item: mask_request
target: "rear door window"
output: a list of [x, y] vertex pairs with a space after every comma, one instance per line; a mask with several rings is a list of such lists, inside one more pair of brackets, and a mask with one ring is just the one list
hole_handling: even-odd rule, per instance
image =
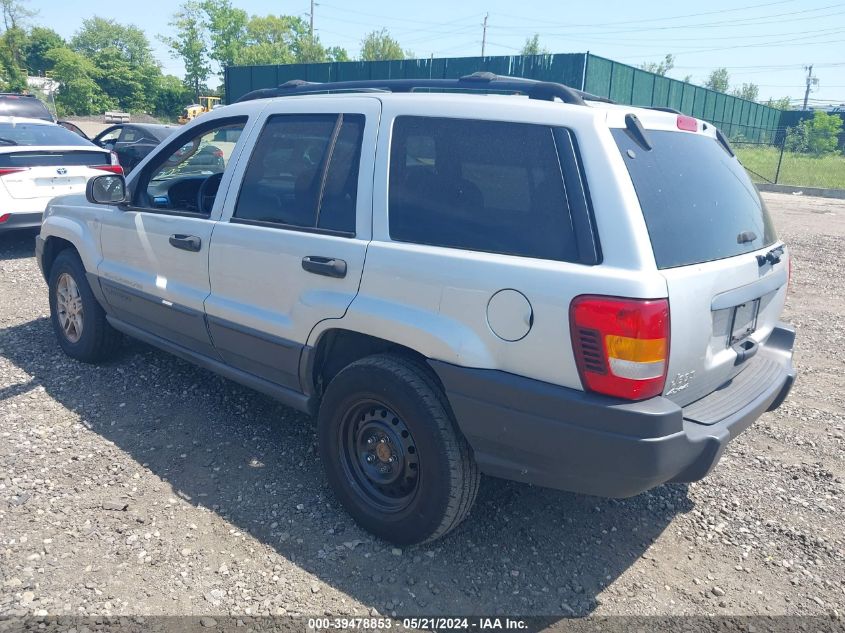
[[354, 235], [359, 165], [365, 116], [358, 114], [315, 114], [311, 115], [278, 115], [270, 117], [260, 135], [246, 170], [232, 221], [263, 223], [291, 228], [320, 229]]
[[626, 164], [639, 200], [648, 230], [658, 268], [664, 269], [716, 260], [748, 253], [773, 244], [776, 240], [774, 228], [764, 203], [738, 160], [727, 153], [715, 138], [683, 132], [647, 130], [647, 135], [653, 149], [643, 149], [624, 129], [613, 129], [612, 133]]
[[392, 240], [446, 247], [565, 261], [578, 261], [578, 255], [567, 193], [555, 140], [554, 128], [542, 125], [444, 118], [402, 116], [395, 119], [391, 149], [389, 185], [389, 231]]

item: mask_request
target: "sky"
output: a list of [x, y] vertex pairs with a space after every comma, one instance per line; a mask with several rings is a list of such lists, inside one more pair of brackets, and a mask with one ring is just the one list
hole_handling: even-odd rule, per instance
[[[691, 74], [693, 83], [703, 83], [711, 69], [724, 66], [729, 70], [732, 87], [751, 81], [760, 87], [760, 100], [788, 96], [797, 101], [803, 100], [809, 63], [819, 84], [810, 95], [810, 105], [845, 104], [845, 0], [714, 0], [704, 3], [623, 0], [580, 2], [557, 0], [414, 0], [332, 0], [315, 4], [315, 27], [324, 45], [342, 45], [353, 58], [359, 55], [361, 39], [370, 31], [384, 27], [403, 45], [418, 57], [480, 56], [484, 18], [487, 14], [487, 55], [516, 55], [528, 37], [539, 33], [541, 46], [553, 53], [588, 52], [634, 65], [660, 60], [668, 53], [675, 55], [675, 67], [668, 75], [681, 79]], [[52, 28], [65, 37], [71, 37], [85, 18], [96, 15], [143, 28], [165, 72], [182, 76], [182, 64], [171, 57], [157, 36], [170, 34], [169, 22], [179, 0], [133, 0], [111, 3], [100, 0], [24, 0], [25, 4], [39, 12], [32, 22]], [[233, 0], [233, 4], [251, 14], [283, 14], [308, 16], [310, 0]]]

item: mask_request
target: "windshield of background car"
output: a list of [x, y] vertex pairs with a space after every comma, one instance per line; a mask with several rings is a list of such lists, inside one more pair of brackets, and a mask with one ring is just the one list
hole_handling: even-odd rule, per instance
[[773, 244], [776, 240], [774, 228], [765, 205], [740, 162], [726, 151], [714, 137], [683, 132], [646, 130], [647, 137], [653, 149], [647, 150], [637, 143], [625, 129], [613, 129], [612, 132], [632, 180], [646, 223], [658, 269], [663, 269], [717, 260], [754, 251]]
[[0, 147], [17, 145], [28, 146], [77, 146], [92, 147], [91, 143], [78, 135], [57, 124], [17, 123], [5, 123], [0, 123]]
[[239, 138], [244, 126], [243, 122], [223, 127], [213, 129], [196, 137], [172, 153], [152, 177], [151, 181], [159, 181], [187, 175], [210, 175], [223, 172], [233, 149]]

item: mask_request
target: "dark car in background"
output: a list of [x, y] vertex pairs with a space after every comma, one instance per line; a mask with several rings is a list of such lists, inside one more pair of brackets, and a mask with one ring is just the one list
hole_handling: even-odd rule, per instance
[[14, 93], [0, 93], [0, 116], [10, 116], [37, 119], [41, 119], [52, 122], [56, 122], [54, 116], [43, 102], [33, 95]]
[[157, 124], [127, 123], [110, 126], [91, 139], [93, 143], [103, 148], [116, 152], [120, 164], [127, 173], [133, 169], [136, 165], [175, 130], [177, 126]]

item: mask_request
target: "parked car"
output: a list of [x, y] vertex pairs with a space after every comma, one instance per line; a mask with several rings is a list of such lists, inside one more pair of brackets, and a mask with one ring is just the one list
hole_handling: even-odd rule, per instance
[[[459, 525], [474, 504], [480, 473], [593, 495], [628, 497], [662, 484], [700, 480], [715, 466], [728, 442], [787, 396], [793, 381], [793, 329], [779, 321], [789, 279], [789, 251], [777, 237], [765, 205], [723, 136], [709, 123], [675, 113], [607, 103], [564, 86], [478, 74], [459, 80], [386, 80], [315, 85], [298, 82], [256, 93], [192, 122], [149, 155], [127, 178], [108, 174], [90, 181], [87, 193], [51, 202], [35, 250], [48, 285], [52, 324], [62, 351], [80, 361], [95, 362], [111, 356], [124, 332], [316, 416], [320, 457], [335, 495], [362, 526], [390, 542], [413, 543], [435, 539]], [[219, 169], [181, 168], [222, 136], [237, 142]]]
[[44, 120], [13, 117], [0, 117], [0, 232], [13, 229], [39, 226], [47, 203], [55, 196], [76, 193], [84, 194], [89, 179], [106, 171], [121, 174], [122, 170], [110, 152], [97, 147], [58, 125]]
[[[177, 126], [158, 124], [128, 123], [122, 123], [109, 126], [90, 140], [96, 145], [116, 153], [119, 163], [127, 174], [143, 159], [175, 130]], [[88, 137], [79, 127], [68, 121], [59, 121], [61, 125], [87, 139]]]
[[33, 95], [14, 93], [0, 93], [0, 117], [12, 116], [19, 117], [39, 119], [51, 122], [55, 121], [53, 115], [44, 103]]

